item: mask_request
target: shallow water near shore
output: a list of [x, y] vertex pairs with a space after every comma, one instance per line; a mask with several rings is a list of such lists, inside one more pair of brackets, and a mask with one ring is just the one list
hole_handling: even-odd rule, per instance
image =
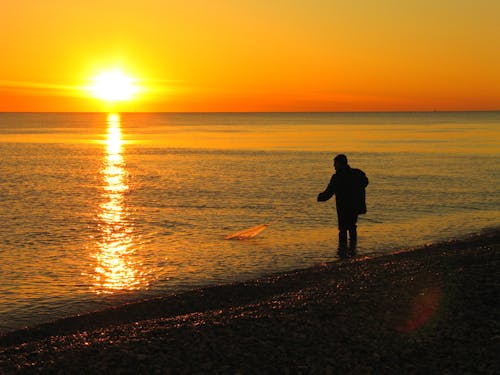
[[[368, 114], [0, 114], [0, 216], [3, 226], [0, 236], [0, 332], [139, 299], [206, 285], [242, 280], [283, 270], [299, 268], [337, 259], [335, 202], [316, 203], [316, 196], [327, 184], [332, 172], [332, 158], [336, 153], [347, 152], [352, 166], [363, 169], [369, 177], [368, 214], [360, 218], [357, 255], [382, 253], [457, 237], [497, 225], [500, 215], [499, 166], [500, 113]], [[262, 223], [271, 224], [261, 235], [246, 241], [226, 241], [225, 235]]]

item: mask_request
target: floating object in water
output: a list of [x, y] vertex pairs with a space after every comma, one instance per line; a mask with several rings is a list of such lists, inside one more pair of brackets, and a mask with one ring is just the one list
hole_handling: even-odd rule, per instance
[[226, 236], [225, 239], [236, 239], [240, 240], [252, 238], [254, 237], [264, 230], [270, 224], [262, 224], [257, 226], [249, 228], [239, 232]]

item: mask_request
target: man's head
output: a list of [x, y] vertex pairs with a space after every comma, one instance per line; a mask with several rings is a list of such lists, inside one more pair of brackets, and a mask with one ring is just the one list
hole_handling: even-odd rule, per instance
[[345, 154], [338, 154], [334, 159], [334, 167], [336, 171], [342, 170], [346, 168], [348, 165], [348, 160]]

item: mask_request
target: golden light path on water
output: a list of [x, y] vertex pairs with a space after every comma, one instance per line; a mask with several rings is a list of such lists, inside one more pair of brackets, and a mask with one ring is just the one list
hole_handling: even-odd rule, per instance
[[100, 235], [97, 244], [98, 251], [95, 255], [96, 264], [94, 274], [93, 289], [97, 294], [139, 289], [148, 285], [141, 268], [142, 265], [135, 254], [135, 248], [138, 244], [134, 242], [133, 227], [128, 214], [125, 199], [125, 194], [128, 190], [128, 174], [125, 168], [125, 163], [122, 153], [123, 144], [120, 118], [119, 114], [109, 114], [107, 120], [107, 137], [105, 143], [105, 152], [101, 173], [103, 180], [103, 196], [105, 200], [99, 207], [98, 218]]

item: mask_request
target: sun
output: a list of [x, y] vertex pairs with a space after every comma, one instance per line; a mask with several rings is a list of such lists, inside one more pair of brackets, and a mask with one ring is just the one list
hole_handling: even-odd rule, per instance
[[112, 71], [104, 72], [100, 74], [93, 79], [93, 84], [88, 88], [93, 97], [111, 102], [118, 101], [123, 101], [132, 99], [139, 90], [138, 86], [136, 86], [134, 79], [128, 76], [119, 70], [114, 70]]

